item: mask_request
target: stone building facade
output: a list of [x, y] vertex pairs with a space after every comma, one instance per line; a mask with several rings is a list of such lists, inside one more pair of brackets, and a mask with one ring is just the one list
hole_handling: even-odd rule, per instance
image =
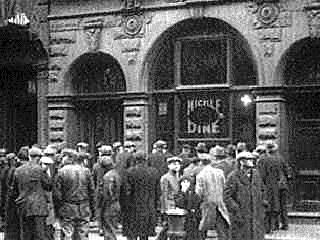
[[320, 199], [320, 191], [316, 188], [320, 174], [320, 115], [318, 111], [320, 78], [320, 1], [316, 0], [110, 0], [83, 0], [73, 1], [53, 0], [49, 1], [34, 1], [42, 20], [32, 21], [38, 23], [38, 37], [46, 54], [32, 62], [37, 80], [37, 139], [40, 144], [65, 142], [72, 145], [79, 141], [89, 142], [92, 147], [99, 141], [109, 142], [130, 140], [135, 142], [139, 148], [149, 152], [153, 141], [161, 138], [167, 140], [172, 151], [177, 152], [183, 143], [195, 144], [200, 141], [224, 144], [240, 141], [248, 142], [250, 146], [270, 140], [277, 142], [283, 154], [296, 171], [297, 199], [312, 202]]

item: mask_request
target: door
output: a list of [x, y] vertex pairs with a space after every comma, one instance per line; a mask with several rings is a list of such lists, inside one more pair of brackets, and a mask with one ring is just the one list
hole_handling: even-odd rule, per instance
[[319, 186], [320, 182], [320, 115], [318, 107], [320, 106], [320, 94], [305, 93], [307, 94], [297, 94], [293, 96], [291, 105], [292, 121], [291, 131], [292, 135], [290, 147], [290, 159], [293, 163], [296, 174], [295, 208], [298, 210], [309, 211], [320, 211], [320, 190]]
[[80, 114], [80, 124], [81, 140], [89, 143], [92, 153], [94, 153], [95, 146], [98, 142], [102, 142], [105, 144], [112, 145], [116, 141], [123, 141], [123, 108], [122, 101], [118, 100], [109, 100], [107, 101], [103, 101], [87, 102], [81, 107]]

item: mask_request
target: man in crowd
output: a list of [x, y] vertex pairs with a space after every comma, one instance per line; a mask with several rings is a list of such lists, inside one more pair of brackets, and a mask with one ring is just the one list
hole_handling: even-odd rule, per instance
[[160, 181], [161, 191], [161, 211], [164, 215], [165, 214], [167, 210], [174, 209], [175, 207], [175, 195], [178, 194], [179, 188], [179, 173], [181, 166], [181, 162], [182, 160], [178, 157], [172, 157], [167, 159], [168, 169], [169, 169], [167, 173], [161, 177]]
[[23, 240], [43, 240], [47, 239], [46, 232], [46, 219], [48, 215], [48, 207], [46, 191], [51, 191], [52, 183], [50, 178], [44, 169], [39, 165], [39, 161], [42, 155], [42, 151], [36, 147], [32, 147], [29, 151], [29, 161], [16, 169], [14, 174], [12, 195], [13, 193], [18, 210], [20, 229], [20, 238]]
[[136, 147], [134, 143], [130, 141], [125, 141], [124, 144], [124, 150], [116, 155], [115, 161], [116, 165], [116, 168], [121, 176], [125, 175], [124, 174], [124, 171], [134, 164], [133, 155], [135, 153], [136, 149]]
[[265, 226], [267, 234], [279, 228], [277, 226], [280, 209], [279, 188], [279, 183], [281, 176], [282, 171], [279, 159], [277, 157], [274, 153], [276, 145], [271, 141], [266, 142], [266, 150], [267, 154], [260, 156], [257, 166], [257, 168], [264, 183], [266, 188], [267, 202], [268, 200], [269, 206], [266, 212]]
[[83, 166], [83, 162], [79, 162], [76, 151], [71, 149], [66, 149], [62, 152], [64, 165], [58, 172], [55, 183], [54, 192], [54, 201], [56, 209], [56, 215], [60, 220], [65, 240], [72, 240], [76, 234], [79, 240], [89, 240], [89, 223], [91, 215], [94, 215], [94, 187], [92, 178], [89, 169]]
[[102, 145], [99, 149], [99, 155], [97, 163], [94, 164], [93, 169], [93, 179], [96, 190], [102, 180], [103, 177], [106, 172], [110, 170], [108, 167], [110, 165], [105, 165], [105, 163], [106, 162], [102, 161], [104, 156], [111, 157], [111, 160], [113, 155], [113, 150], [111, 146], [109, 145]]
[[124, 192], [127, 196], [122, 198], [127, 200], [123, 215], [123, 234], [128, 237], [129, 240], [136, 240], [138, 237], [142, 240], [147, 240], [149, 236], [155, 236], [155, 227], [157, 222], [156, 203], [159, 198], [160, 192], [160, 185], [158, 177], [157, 169], [150, 167], [146, 164], [146, 158], [144, 153], [135, 153], [135, 161], [136, 165], [128, 169]]
[[188, 144], [183, 144], [181, 153], [177, 156], [182, 159], [181, 166], [181, 174], [185, 168], [191, 163], [191, 160], [193, 156], [192, 149], [190, 145]]
[[237, 154], [238, 168], [229, 175], [224, 190], [224, 200], [229, 211], [231, 223], [231, 240], [264, 240], [264, 210], [265, 204], [263, 190], [263, 182], [258, 173], [254, 168], [254, 155], [245, 151]]
[[160, 177], [164, 175], [167, 171], [167, 161], [166, 163], [167, 158], [172, 157], [172, 155], [164, 151], [165, 145], [166, 147], [166, 142], [162, 140], [159, 140], [154, 143], [156, 150], [155, 152], [150, 154], [148, 161], [148, 162], [150, 166], [155, 168], [158, 169], [159, 173], [159, 175], [158, 177], [160, 181]]
[[219, 169], [223, 170], [225, 178], [226, 179], [229, 174], [234, 170], [234, 167], [232, 162], [230, 158], [227, 158], [227, 156], [225, 152], [225, 148], [219, 145], [216, 145], [216, 146], [210, 149], [210, 154], [212, 158], [212, 166]]
[[120, 213], [120, 196], [121, 178], [115, 168], [111, 157], [106, 156], [103, 158], [109, 158], [110, 170], [104, 174], [102, 181], [98, 187], [97, 200], [97, 209], [98, 221], [100, 221], [100, 225], [103, 230], [104, 240], [116, 240], [116, 229], [119, 223]]
[[209, 154], [202, 154], [200, 157], [201, 163], [205, 166], [201, 171], [196, 177], [196, 182], [195, 191], [200, 197], [202, 201], [201, 206], [201, 211], [202, 218], [200, 222], [199, 230], [200, 230], [202, 235], [202, 239], [206, 239], [207, 231], [210, 230], [216, 230], [218, 235], [218, 240], [229, 240], [229, 228], [230, 222], [228, 212], [223, 200], [223, 190], [225, 182], [224, 174], [222, 170], [212, 167], [211, 162], [211, 158]]

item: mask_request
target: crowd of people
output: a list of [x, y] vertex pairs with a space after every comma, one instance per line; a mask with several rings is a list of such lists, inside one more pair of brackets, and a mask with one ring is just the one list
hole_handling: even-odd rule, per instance
[[[169, 226], [168, 219], [171, 213], [182, 211], [186, 219], [183, 224], [184, 240], [204, 240], [209, 230], [216, 230], [218, 240], [255, 240], [264, 239], [264, 234], [279, 229], [288, 230], [286, 203], [288, 195], [288, 181], [291, 176], [289, 166], [279, 153], [277, 144], [270, 141], [256, 147], [253, 151], [249, 151], [245, 143], [241, 142], [236, 145], [221, 146], [215, 145], [209, 149], [205, 143], [199, 142], [195, 148], [185, 143], [180, 153], [176, 155], [171, 154], [165, 141], [159, 140], [154, 143], [152, 152], [147, 155], [136, 150], [134, 142], [116, 142], [112, 145], [97, 144], [95, 157], [89, 153], [89, 144], [81, 142], [77, 144], [74, 149], [51, 145], [42, 148], [37, 145], [21, 148], [18, 153], [7, 153], [5, 149], [0, 149], [0, 208], [1, 226], [5, 234], [5, 240], [54, 240], [89, 239], [90, 221], [97, 221], [100, 235], [106, 240], [116, 240], [116, 233], [119, 228], [128, 240], [147, 240], [149, 236], [157, 236], [158, 240], [167, 239]], [[157, 225], [162, 227], [158, 234], [155, 230]]]

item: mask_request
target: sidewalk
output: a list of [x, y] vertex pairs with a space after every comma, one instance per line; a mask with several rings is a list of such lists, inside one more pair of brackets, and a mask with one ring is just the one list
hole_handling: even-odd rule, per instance
[[280, 230], [275, 232], [271, 234], [267, 234], [265, 238], [267, 240], [320, 240], [320, 225], [318, 224], [291, 224], [289, 225], [289, 229], [288, 231], [284, 231]]

